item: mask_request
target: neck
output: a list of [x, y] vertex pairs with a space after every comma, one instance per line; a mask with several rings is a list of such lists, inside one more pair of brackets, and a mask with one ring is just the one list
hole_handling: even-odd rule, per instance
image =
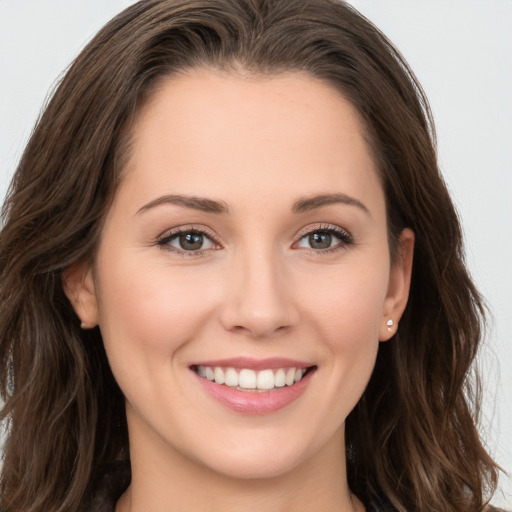
[[257, 512], [279, 512], [321, 510], [325, 512], [364, 512], [364, 507], [357, 498], [349, 492], [346, 475], [344, 438], [343, 431], [337, 431], [325, 446], [310, 459], [300, 462], [297, 466], [282, 474], [268, 478], [241, 479], [218, 473], [188, 458], [175, 450], [163, 450], [155, 446], [130, 446], [132, 467], [132, 483], [117, 505], [116, 512], [141, 512], [147, 510], [159, 512], [208, 510], [212, 512], [237, 512], [242, 509]]

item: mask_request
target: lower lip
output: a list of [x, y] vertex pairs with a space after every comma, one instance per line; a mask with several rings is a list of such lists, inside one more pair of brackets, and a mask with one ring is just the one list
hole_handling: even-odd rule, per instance
[[300, 381], [292, 385], [261, 392], [255, 391], [243, 391], [223, 385], [217, 384], [194, 373], [202, 386], [211, 397], [230, 409], [238, 413], [258, 415], [273, 413], [285, 407], [302, 395], [308, 386], [313, 371], [309, 371]]

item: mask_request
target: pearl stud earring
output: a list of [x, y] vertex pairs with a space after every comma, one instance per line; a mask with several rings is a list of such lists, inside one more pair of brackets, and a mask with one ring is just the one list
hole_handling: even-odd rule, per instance
[[390, 332], [392, 331], [392, 327], [394, 326], [394, 321], [391, 319], [389, 319], [386, 324], [387, 325], [387, 329], [389, 333]]

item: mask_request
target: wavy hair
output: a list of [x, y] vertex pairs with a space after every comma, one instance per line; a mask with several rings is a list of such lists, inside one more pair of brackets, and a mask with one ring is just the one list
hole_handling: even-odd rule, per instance
[[[480, 512], [496, 486], [498, 469], [479, 439], [476, 420], [479, 406], [478, 380], [471, 371], [482, 333], [484, 308], [481, 299], [466, 270], [459, 221], [437, 165], [434, 129], [427, 99], [409, 67], [383, 34], [351, 6], [336, 0], [142, 0], [122, 12], [97, 34], [72, 64], [39, 119], [16, 170], [3, 210], [0, 238], [0, 391], [4, 403], [0, 416], [7, 433], [0, 482], [0, 505], [10, 512], [77, 511], [91, 502], [100, 476], [119, 461], [129, 459], [124, 399], [110, 371], [99, 330], [83, 331], [62, 288], [62, 272], [76, 262], [93, 259], [105, 216], [122, 176], [123, 165], [130, 150], [130, 129], [134, 116], [162, 78], [201, 66], [262, 76], [297, 70], [334, 85], [355, 107], [363, 123], [366, 138], [377, 163], [386, 197], [391, 256], [399, 257], [398, 236], [405, 226], [414, 230], [416, 239], [410, 299], [394, 341], [381, 345], [373, 374], [363, 396], [346, 421], [348, 479], [350, 488], [365, 503], [379, 498], [398, 512]], [[121, 485], [128, 485], [129, 473]]]

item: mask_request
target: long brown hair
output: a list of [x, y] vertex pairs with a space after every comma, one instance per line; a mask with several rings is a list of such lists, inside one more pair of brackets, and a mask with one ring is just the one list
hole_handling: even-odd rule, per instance
[[476, 425], [479, 401], [477, 380], [470, 370], [482, 335], [483, 304], [465, 269], [460, 224], [437, 166], [433, 123], [426, 98], [407, 64], [382, 33], [350, 6], [334, 0], [144, 0], [123, 11], [99, 32], [73, 63], [38, 122], [17, 168], [3, 211], [3, 228], [0, 235], [0, 389], [4, 405], [0, 417], [7, 429], [0, 485], [0, 505], [10, 512], [77, 511], [90, 502], [101, 476], [115, 463], [129, 457], [123, 397], [109, 369], [99, 330], [83, 331], [62, 289], [62, 272], [76, 262], [93, 258], [104, 218], [122, 175], [123, 163], [130, 149], [130, 122], [159, 79], [190, 68], [207, 66], [262, 76], [300, 69], [335, 86], [357, 109], [380, 172], [387, 199], [389, 241], [392, 255], [396, 257], [398, 236], [405, 226], [415, 231], [416, 240], [410, 300], [393, 341], [381, 345], [376, 366], [365, 393], [346, 421], [349, 488], [365, 502], [381, 500], [399, 511], [479, 512], [496, 486], [498, 469], [481, 444]]

